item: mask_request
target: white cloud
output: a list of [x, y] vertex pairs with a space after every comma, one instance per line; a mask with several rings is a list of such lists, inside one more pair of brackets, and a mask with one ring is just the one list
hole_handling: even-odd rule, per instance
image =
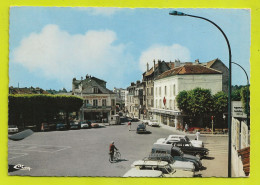
[[185, 47], [178, 44], [174, 44], [170, 46], [160, 45], [154, 45], [147, 49], [148, 50], [143, 51], [139, 59], [139, 65], [142, 71], [145, 71], [146, 69], [147, 61], [151, 69], [152, 65], [153, 67], [153, 60], [163, 60], [167, 62], [171, 60], [172, 61], [176, 60], [174, 59], [179, 59], [182, 61], [189, 61], [190, 59], [190, 53], [189, 49]]
[[80, 75], [85, 76], [87, 73], [101, 78], [107, 76], [111, 76], [108, 78], [119, 78], [119, 77], [127, 67], [127, 64], [132, 60], [132, 56], [126, 52], [126, 46], [123, 44], [114, 44], [117, 38], [116, 33], [110, 30], [106, 30], [94, 31], [96, 30], [89, 31], [83, 34], [72, 35], [65, 31], [59, 29], [58, 25], [46, 25], [40, 33], [33, 33], [23, 39], [19, 47], [15, 48], [12, 56], [13, 62], [19, 63], [31, 71], [36, 73], [40, 76], [43, 76], [50, 79], [57, 79], [63, 83], [67, 88], [71, 88], [71, 82], [73, 77], [77, 77]]
[[94, 15], [110, 16], [118, 12], [119, 10], [120, 12], [122, 8], [106, 7], [79, 7], [76, 9], [83, 11], [87, 11], [89, 14]]

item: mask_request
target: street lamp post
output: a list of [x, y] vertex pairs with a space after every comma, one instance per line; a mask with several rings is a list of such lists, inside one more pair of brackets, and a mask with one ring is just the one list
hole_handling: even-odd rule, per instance
[[246, 100], [246, 107], [247, 121], [247, 125], [249, 125], [249, 114], [248, 116], [249, 112], [249, 80], [248, 75], [245, 70], [242, 66], [235, 62], [230, 62], [240, 67], [244, 72], [247, 78], [247, 85]]
[[209, 22], [214, 25], [214, 26], [218, 28], [218, 29], [223, 35], [226, 41], [228, 46], [229, 56], [229, 73], [228, 90], [228, 130], [229, 134], [228, 135], [229, 139], [228, 146], [228, 177], [231, 177], [231, 119], [232, 121], [231, 112], [231, 76], [231, 49], [228, 38], [227, 37], [224, 32], [217, 24], [210, 20], [203, 17], [186, 14], [182, 12], [174, 11], [170, 11], [169, 13], [170, 15], [179, 16], [187, 16], [202, 19]]

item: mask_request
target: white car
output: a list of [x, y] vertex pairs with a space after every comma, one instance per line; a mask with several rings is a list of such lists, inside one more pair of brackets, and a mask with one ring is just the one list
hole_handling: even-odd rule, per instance
[[142, 170], [158, 170], [162, 172], [165, 177], [192, 177], [194, 176], [194, 172], [181, 170], [175, 169], [173, 169], [171, 165], [168, 162], [164, 161], [145, 160], [137, 160], [139, 161], [135, 161], [131, 166], [131, 167], [136, 168]]
[[169, 135], [167, 139], [166, 140], [168, 141], [177, 139], [181, 140], [182, 139], [187, 142], [189, 142], [193, 145], [191, 146], [198, 147], [204, 147], [204, 143], [200, 140], [191, 140], [185, 135]]
[[130, 170], [123, 175], [123, 177], [163, 177], [163, 173], [161, 171], [157, 170], [142, 170], [135, 168], [131, 168]]
[[8, 133], [17, 133], [18, 131], [18, 127], [15, 125], [8, 125]]
[[172, 156], [169, 154], [152, 154], [152, 153], [148, 156], [150, 157], [148, 157], [143, 160], [150, 160], [165, 161], [169, 163], [173, 169], [180, 170], [189, 171], [194, 172], [195, 171], [195, 167], [193, 163], [188, 161], [182, 161], [174, 160]]
[[158, 120], [149, 120], [148, 125], [150, 126], [154, 126], [159, 127], [160, 126], [158, 122]]

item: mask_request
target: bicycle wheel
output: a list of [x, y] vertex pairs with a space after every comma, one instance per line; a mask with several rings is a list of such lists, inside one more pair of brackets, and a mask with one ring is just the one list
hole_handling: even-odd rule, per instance
[[119, 160], [121, 157], [121, 156], [120, 152], [116, 152], [115, 155], [115, 160]]

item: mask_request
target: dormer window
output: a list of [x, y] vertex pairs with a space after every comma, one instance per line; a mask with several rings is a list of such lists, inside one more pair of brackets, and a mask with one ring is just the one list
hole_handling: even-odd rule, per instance
[[93, 93], [97, 94], [98, 92], [98, 88], [97, 87], [93, 87]]

